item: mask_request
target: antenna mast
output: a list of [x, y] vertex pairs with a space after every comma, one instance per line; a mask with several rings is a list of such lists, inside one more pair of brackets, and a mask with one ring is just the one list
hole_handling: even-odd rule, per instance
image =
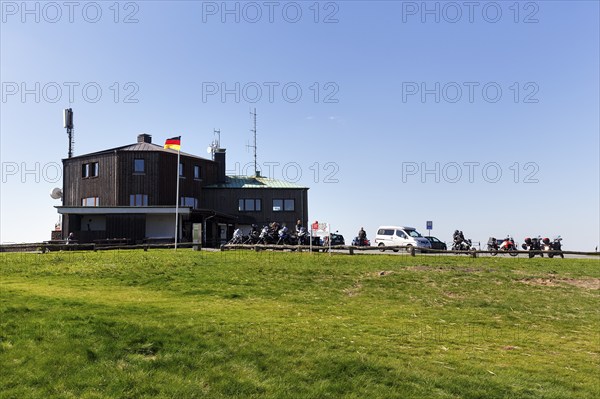
[[68, 158], [71, 158], [73, 156], [74, 142], [74, 135], [73, 114], [73, 110], [70, 108], [64, 109], [63, 114], [63, 124], [67, 131], [69, 143], [68, 152]]
[[220, 129], [214, 129], [213, 132], [217, 137], [216, 143], [216, 147], [219, 148], [220, 148]]
[[252, 146], [249, 147], [253, 148], [254, 154], [254, 164], [255, 176], [259, 176], [259, 172], [257, 166], [257, 119], [256, 108], [254, 108], [253, 112], [251, 111], [250, 113], [253, 117], [253, 129], [250, 130], [253, 134], [254, 142]]

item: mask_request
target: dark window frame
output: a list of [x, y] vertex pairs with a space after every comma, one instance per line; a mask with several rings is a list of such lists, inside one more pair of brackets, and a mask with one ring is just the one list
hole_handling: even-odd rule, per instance
[[[272, 208], [273, 212], [295, 212], [295, 199], [286, 198], [288, 199], [280, 198], [274, 198], [272, 201]], [[291, 200], [292, 205], [292, 209], [286, 209], [287, 205]], [[277, 207], [280, 209], [276, 209], [276, 201], [280, 201], [281, 206]]]
[[[141, 207], [148, 206], [148, 195], [146, 194], [130, 194], [130, 206], [135, 207]], [[139, 205], [138, 202], [142, 202]], [[140, 201], [137, 200], [139, 199]]]
[[[100, 205], [100, 197], [83, 197], [81, 201], [81, 206], [84, 207], [99, 207]], [[89, 200], [93, 200], [93, 205], [90, 205], [88, 204]]]
[[[145, 174], [145, 159], [143, 158], [134, 158], [133, 167], [133, 173], [136, 174]], [[138, 169], [138, 161], [141, 161], [141, 170]]]
[[100, 162], [96, 161], [95, 162], [91, 162], [83, 163], [82, 165], [81, 176], [83, 179], [94, 178], [99, 176], [99, 163]]
[[[262, 199], [258, 198], [240, 198], [238, 201], [238, 211], [241, 212], [262, 212]], [[247, 201], [251, 201], [252, 206], [247, 206]], [[253, 208], [251, 209], [248, 208]]]
[[[180, 199], [180, 207], [191, 207], [194, 209], [198, 209], [199, 207], [199, 202], [198, 198], [194, 197], [189, 197], [181, 196]], [[188, 200], [192, 200], [193, 204], [190, 205]], [[185, 203], [188, 202], [188, 204]]]

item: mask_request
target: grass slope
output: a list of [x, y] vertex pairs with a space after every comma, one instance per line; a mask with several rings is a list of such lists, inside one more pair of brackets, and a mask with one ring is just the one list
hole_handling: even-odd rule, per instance
[[160, 250], [34, 254], [0, 254], [0, 398], [101, 398], [112, 397], [217, 398], [221, 397], [340, 398], [600, 398], [600, 264], [597, 260], [497, 258], [373, 256], [349, 256], [305, 253], [203, 252]]

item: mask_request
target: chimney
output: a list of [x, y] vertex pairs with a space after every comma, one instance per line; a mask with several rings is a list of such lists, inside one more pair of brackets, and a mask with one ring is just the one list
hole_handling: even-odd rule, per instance
[[217, 148], [214, 153], [214, 161], [217, 162], [217, 168], [218, 172], [217, 174], [218, 178], [218, 182], [223, 183], [226, 181], [226, 164], [225, 151], [227, 151], [223, 148]]
[[139, 134], [137, 137], [137, 142], [140, 143], [152, 143], [151, 135], [147, 134]]

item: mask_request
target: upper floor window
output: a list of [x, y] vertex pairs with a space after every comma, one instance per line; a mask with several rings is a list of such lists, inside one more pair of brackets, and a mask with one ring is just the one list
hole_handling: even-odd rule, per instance
[[277, 212], [282, 211], [294, 211], [295, 209], [295, 200], [293, 199], [274, 199], [273, 202], [273, 211]]
[[148, 195], [144, 194], [134, 194], [130, 195], [130, 206], [148, 206]]
[[145, 160], [143, 159], [134, 159], [134, 173], [145, 173]]
[[181, 162], [179, 164], [179, 175], [180, 177], [184, 177], [184, 164], [185, 163]]
[[295, 209], [295, 200], [293, 199], [287, 199], [285, 200], [284, 201], [284, 211], [294, 211]]
[[99, 197], [88, 197], [86, 198], [82, 198], [82, 206], [95, 207], [101, 206], [100, 205]]
[[180, 206], [192, 207], [196, 209], [197, 207], [198, 209], [198, 200], [197, 198], [189, 197], [181, 197], [180, 200]]
[[239, 211], [261, 211], [262, 206], [261, 199], [239, 199], [239, 202], [238, 207]]
[[84, 178], [97, 177], [99, 172], [99, 166], [98, 162], [90, 162], [92, 163], [88, 163], [82, 164], [82, 178]]
[[194, 179], [201, 179], [201, 170], [199, 165], [194, 165]]

